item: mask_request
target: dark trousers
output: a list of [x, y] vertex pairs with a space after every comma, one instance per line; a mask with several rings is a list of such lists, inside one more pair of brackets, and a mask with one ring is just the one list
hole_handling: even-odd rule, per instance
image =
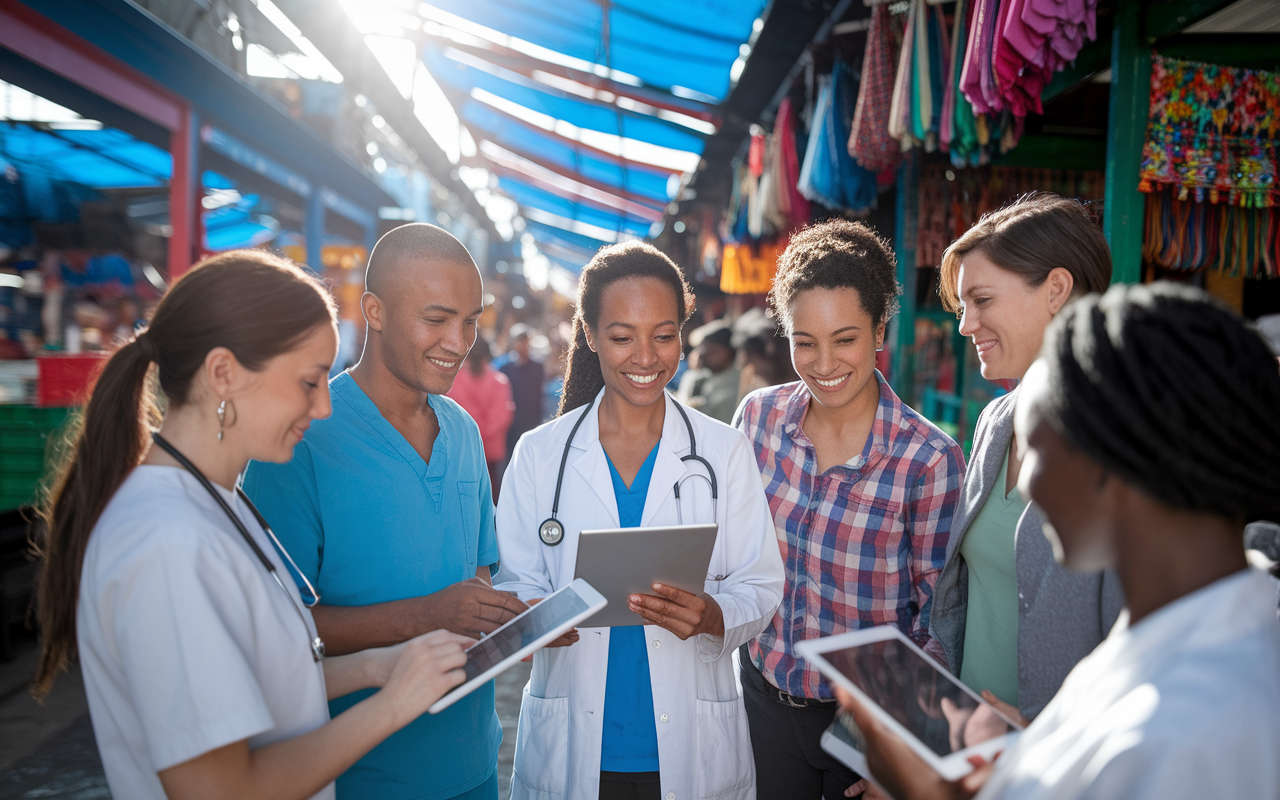
[[660, 772], [630, 773], [601, 771], [599, 800], [661, 800]]
[[842, 800], [845, 790], [861, 779], [853, 771], [820, 747], [821, 735], [833, 721], [837, 710], [836, 704], [799, 708], [788, 705], [771, 695], [765, 679], [743, 649], [740, 660], [743, 691], [757, 776], [757, 800]]

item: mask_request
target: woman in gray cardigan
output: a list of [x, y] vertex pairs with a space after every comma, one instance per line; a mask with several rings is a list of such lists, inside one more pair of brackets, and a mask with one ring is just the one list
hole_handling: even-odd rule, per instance
[[[1022, 500], [1016, 488], [1022, 460], [1012, 440], [1016, 391], [992, 401], [980, 417], [944, 566], [934, 590], [931, 625], [932, 640], [955, 675], [1005, 710], [1032, 719], [1054, 695], [1069, 671], [1107, 635], [1124, 602], [1114, 573], [1075, 574], [1060, 566], [1044, 529], [1047, 524], [1039, 508]], [[1038, 192], [984, 216], [946, 250], [941, 267], [940, 293], [945, 307], [962, 315], [960, 332], [974, 341], [984, 378], [1020, 380], [1039, 352], [1048, 323], [1074, 297], [1107, 290], [1112, 263], [1105, 239], [1078, 201]]]

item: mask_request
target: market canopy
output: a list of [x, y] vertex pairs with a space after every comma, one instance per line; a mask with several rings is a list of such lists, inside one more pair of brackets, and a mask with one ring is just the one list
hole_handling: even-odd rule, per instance
[[557, 264], [578, 272], [599, 244], [650, 234], [681, 184], [681, 176], [696, 169], [707, 138], [719, 125], [717, 106], [729, 91], [736, 61], [739, 69], [765, 0], [712, 0], [708, 2], [641, 0], [601, 3], [596, 0], [435, 0], [421, 12], [435, 25], [427, 25], [421, 59], [475, 143], [475, 154], [465, 153], [463, 164], [485, 168], [497, 178], [491, 185], [517, 203], [540, 252]]
[[[91, 190], [158, 188], [168, 185], [172, 168], [171, 153], [120, 130], [106, 127], [61, 127], [21, 122], [0, 122], [0, 172], [11, 166], [22, 181], [23, 208], [8, 208], [7, 215], [20, 219], [36, 212], [49, 221], [59, 219], [56, 184], [73, 184]], [[221, 174], [206, 170], [202, 176], [203, 189], [213, 195], [203, 209], [204, 248], [211, 251], [257, 246], [271, 241], [279, 232], [279, 223], [263, 212], [258, 194], [239, 194], [236, 182]], [[147, 202], [129, 212], [134, 223], [169, 224], [167, 197], [155, 209]]]

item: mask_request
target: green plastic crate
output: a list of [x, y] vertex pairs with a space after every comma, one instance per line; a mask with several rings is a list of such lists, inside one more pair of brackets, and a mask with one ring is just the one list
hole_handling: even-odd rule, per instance
[[0, 405], [0, 511], [12, 510], [36, 501], [38, 488], [49, 468], [49, 437], [58, 432], [66, 422], [72, 408], [40, 408], [18, 405]]

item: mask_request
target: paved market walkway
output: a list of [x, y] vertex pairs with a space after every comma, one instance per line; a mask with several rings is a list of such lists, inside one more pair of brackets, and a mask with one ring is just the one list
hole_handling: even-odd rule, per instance
[[[50, 697], [43, 706], [36, 703], [26, 689], [36, 662], [36, 643], [24, 640], [14, 661], [0, 665], [0, 800], [20, 799], [95, 800], [110, 798], [94, 738], [79, 670], [60, 676]], [[505, 734], [499, 760], [500, 798], [508, 798], [520, 697], [531, 666], [523, 663], [498, 677], [496, 703]]]

